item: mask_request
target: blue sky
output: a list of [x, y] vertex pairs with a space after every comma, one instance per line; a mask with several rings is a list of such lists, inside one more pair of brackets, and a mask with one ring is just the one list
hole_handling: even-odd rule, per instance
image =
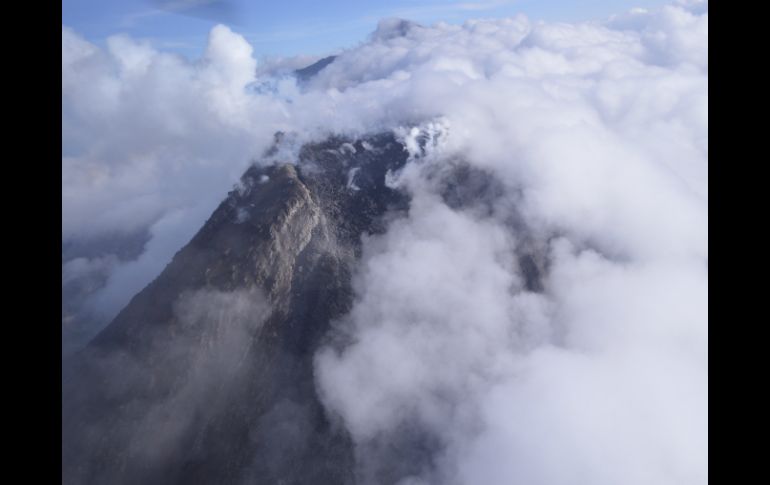
[[270, 0], [62, 0], [62, 23], [99, 45], [110, 35], [124, 33], [151, 41], [157, 48], [174, 51], [190, 57], [197, 57], [204, 47], [209, 30], [217, 23], [224, 23], [245, 37], [254, 47], [256, 56], [324, 55], [354, 45], [375, 29], [378, 19], [386, 17], [400, 17], [426, 24], [438, 22], [460, 23], [469, 18], [498, 18], [523, 13], [533, 20], [566, 21], [597, 19], [635, 7], [653, 8], [670, 2], [663, 0], [373, 0]]

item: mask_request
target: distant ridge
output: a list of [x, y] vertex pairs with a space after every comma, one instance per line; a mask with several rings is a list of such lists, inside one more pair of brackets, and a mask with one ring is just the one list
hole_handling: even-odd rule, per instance
[[316, 75], [335, 60], [337, 56], [332, 55], [324, 58], [312, 64], [301, 69], [295, 70], [294, 73], [298, 80], [305, 82]]

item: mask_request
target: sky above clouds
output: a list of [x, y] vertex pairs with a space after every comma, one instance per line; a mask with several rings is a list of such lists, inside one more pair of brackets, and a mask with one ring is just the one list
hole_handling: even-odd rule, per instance
[[269, 1], [223, 0], [62, 0], [62, 21], [92, 41], [101, 45], [109, 35], [125, 33], [137, 38], [150, 39], [157, 47], [196, 58], [205, 47], [207, 32], [219, 22], [232, 26], [254, 46], [256, 56], [324, 55], [349, 47], [360, 41], [375, 28], [379, 18], [398, 17], [428, 24], [439, 22], [460, 23], [471, 18], [500, 18], [522, 13], [534, 20], [563, 21], [567, 22], [603, 18], [615, 13], [636, 7], [649, 8], [664, 5], [665, 0], [481, 0], [477, 1], [437, 0], [375, 0], [371, 1], [335, 0], [320, 2], [312, 0]]
[[[411, 152], [410, 162], [390, 182], [413, 195], [409, 217], [392, 222], [385, 234], [365, 239], [362, 259], [354, 281], [357, 304], [335, 328], [355, 343], [342, 351], [323, 347], [316, 357], [318, 387], [327, 407], [353, 435], [362, 478], [376, 473], [395, 429], [417, 425], [440, 444], [430, 464], [400, 484], [707, 484], [708, 347], [708, 2], [682, 1], [658, 8], [630, 10], [640, 2], [589, 3], [588, 11], [563, 2], [519, 2], [483, 9], [474, 4], [383, 3], [382, 10], [350, 4], [249, 7], [238, 24], [155, 12], [125, 20], [133, 12], [149, 12], [149, 4], [108, 5], [109, 14], [84, 14], [65, 1], [62, 33], [63, 239], [85, 239], [146, 228], [150, 240], [135, 261], [109, 263], [107, 283], [88, 303], [111, 315], [160, 271], [175, 251], [189, 240], [248, 165], [268, 147], [276, 130], [297, 132], [299, 142], [320, 139], [331, 133], [359, 134], [393, 129]], [[490, 216], [448, 208], [427, 175], [459, 158], [499, 179], [506, 193]], [[525, 235], [541, 245], [551, 264], [541, 294], [527, 291], [511, 254]], [[317, 54], [342, 47], [338, 58], [305, 86], [284, 75], [288, 66], [301, 67], [303, 59], [263, 62], [261, 54]], [[293, 20], [328, 26], [358, 25], [350, 31], [294, 37], [285, 33]], [[107, 260], [82, 258], [63, 267], [63, 280], [105, 265]], [[530, 232], [512, 232], [505, 218], [513, 203]], [[174, 42], [187, 37], [197, 45], [183, 57]], [[375, 19], [395, 15], [419, 21], [420, 25]], [[424, 155], [416, 146], [420, 136], [434, 141]]]

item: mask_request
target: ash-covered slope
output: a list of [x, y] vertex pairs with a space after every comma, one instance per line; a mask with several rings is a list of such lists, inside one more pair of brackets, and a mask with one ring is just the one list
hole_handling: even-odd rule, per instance
[[407, 197], [384, 186], [385, 171], [399, 169], [408, 155], [390, 134], [351, 143], [335, 138], [302, 149], [298, 163], [249, 168], [237, 189], [231, 192], [189, 244], [180, 250], [158, 278], [140, 292], [103, 332], [65, 368], [63, 414], [63, 483], [273, 483], [349, 483], [352, 479], [352, 452], [346, 435], [331, 425], [314, 393], [312, 356], [331, 319], [345, 313], [351, 304], [350, 274], [362, 233], [381, 230], [377, 219], [389, 209], [406, 208]]
[[[385, 231], [386, 217], [408, 212], [409, 196], [386, 186], [386, 172], [399, 170], [408, 161], [405, 147], [390, 133], [353, 140], [333, 137], [319, 144], [305, 145], [295, 163], [251, 167], [194, 238], [178, 252], [162, 273], [133, 299], [91, 344], [65, 364], [63, 406], [63, 484], [136, 483], [148, 484], [227, 483], [343, 484], [356, 482], [354, 448], [346, 431], [322, 408], [314, 384], [313, 357], [332, 320], [348, 312], [353, 302], [351, 275], [360, 252], [362, 234]], [[492, 180], [467, 168], [455, 170], [455, 179], [446, 184], [445, 200], [454, 207], [494, 192]]]

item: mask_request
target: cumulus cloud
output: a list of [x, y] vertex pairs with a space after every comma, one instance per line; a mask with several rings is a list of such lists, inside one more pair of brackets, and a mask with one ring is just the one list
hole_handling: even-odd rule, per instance
[[[636, 10], [602, 21], [574, 24], [533, 22], [525, 17], [428, 26], [385, 20], [367, 41], [342, 53], [303, 86], [258, 70], [247, 42], [223, 26], [215, 27], [202, 60], [188, 61], [126, 37], [113, 37], [103, 51], [63, 27], [63, 238], [82, 238], [143, 227], [153, 235], [144, 254], [131, 265], [119, 265], [103, 293], [127, 296], [158, 272], [174, 250], [193, 234], [250, 160], [266, 148], [276, 130], [299, 133], [298, 143], [331, 132], [352, 134], [395, 129], [412, 155], [408, 165], [388, 180], [413, 196], [408, 217], [392, 221], [384, 234], [365, 238], [355, 282], [356, 298], [352, 312], [334, 325], [349, 345], [323, 347], [316, 356], [317, 386], [327, 408], [352, 433], [361, 483], [698, 484], [707, 483], [708, 110], [708, 3], [682, 2], [652, 11]], [[448, 205], [434, 176], [456, 159], [496, 179], [505, 192], [487, 213]], [[535, 246], [546, 262], [541, 291], [528, 290], [516, 254], [525, 243]], [[83, 261], [69, 265], [70, 271], [88, 267]], [[510, 223], [514, 206], [521, 224]]]
[[[633, 19], [581, 24], [532, 24], [524, 18], [419, 28], [393, 22], [384, 23], [369, 43], [341, 55], [314, 80], [315, 88], [349, 100], [351, 126], [380, 116], [382, 122], [440, 118], [441, 133], [435, 154], [415, 158], [394, 180], [414, 196], [409, 218], [393, 223], [387, 233], [367, 240], [356, 283], [357, 303], [337, 329], [355, 343], [345, 348], [322, 348], [317, 357], [318, 384], [327, 405], [341, 416], [357, 442], [361, 482], [446, 483], [705, 483], [707, 479], [707, 122], [707, 10], [698, 5], [632, 13]], [[548, 265], [542, 294], [524, 290], [521, 271], [511, 259], [519, 236], [499, 211], [487, 220], [470, 211], [451, 210], [440, 200], [425, 173], [457, 156], [495, 175], [510, 191], [521, 190], [518, 205], [529, 232], [545, 241]], [[429, 125], [424, 130], [404, 131], [404, 143], [416, 155], [421, 154], [414, 137], [437, 130]], [[413, 429], [422, 439], [403, 438]]]
[[267, 148], [275, 131], [285, 127], [285, 111], [281, 103], [269, 97], [249, 96], [247, 86], [255, 81], [256, 62], [250, 45], [240, 36], [220, 24], [211, 31], [208, 46], [202, 58], [191, 62], [179, 56], [156, 51], [150, 44], [121, 35], [108, 38], [106, 50], [89, 43], [67, 27], [62, 27], [62, 239], [70, 245], [99, 246], [100, 241], [144, 233], [153, 236], [140, 260], [115, 267], [106, 289], [88, 304], [107, 320], [138, 290], [158, 274], [174, 253], [196, 232], [250, 162]]
[[208, 194], [200, 190], [203, 184], [221, 190], [233, 182], [254, 155], [265, 147], [281, 119], [281, 108], [267, 99], [247, 96], [244, 87], [254, 80], [256, 66], [250, 45], [223, 25], [213, 28], [204, 57], [192, 63], [179, 56], [155, 51], [150, 45], [124, 36], [110, 37], [104, 51], [82, 39], [65, 26], [62, 31], [63, 159], [63, 238], [81, 238], [107, 231], [126, 231], [155, 222], [170, 207], [184, 207]]

